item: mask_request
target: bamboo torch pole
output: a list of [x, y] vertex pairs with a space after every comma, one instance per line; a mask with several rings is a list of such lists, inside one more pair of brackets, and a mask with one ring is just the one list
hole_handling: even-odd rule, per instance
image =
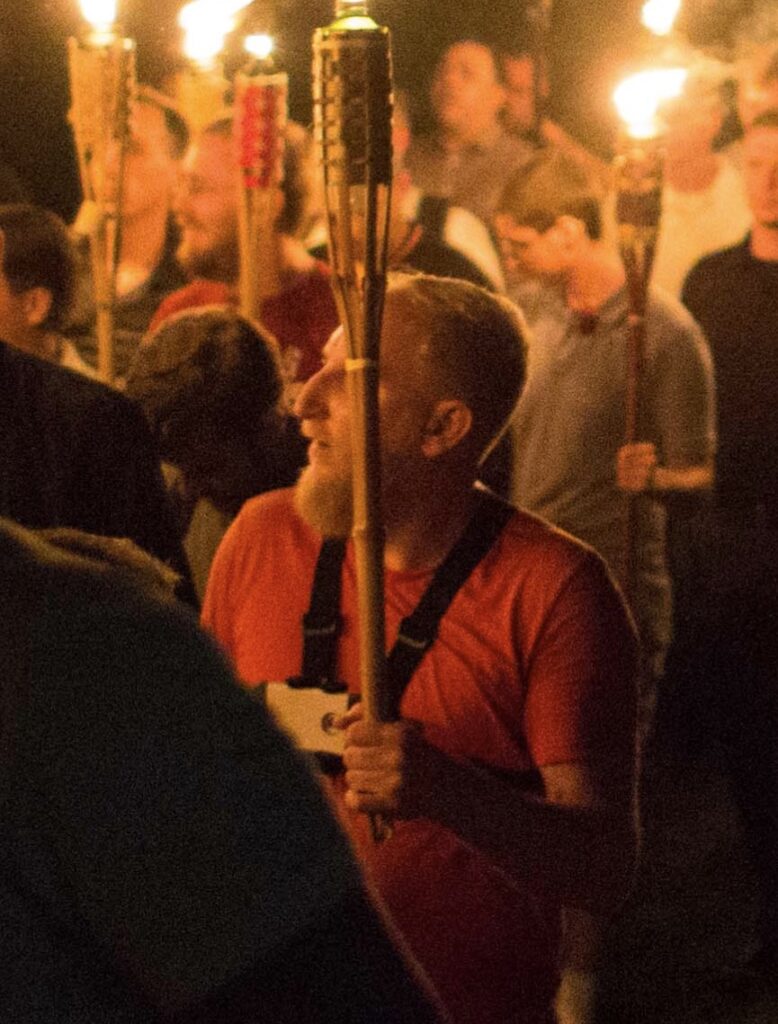
[[280, 290], [278, 241], [275, 225], [279, 212], [279, 191], [283, 178], [284, 137], [286, 128], [288, 80], [286, 74], [274, 71], [271, 62], [272, 40], [266, 36], [252, 36], [245, 41], [254, 57], [250, 64], [235, 75], [234, 126], [239, 178], [238, 212], [240, 251], [240, 310], [249, 318], [260, 320], [263, 301]]
[[[644, 438], [642, 406], [647, 294], [660, 220], [661, 204], [661, 158], [656, 146], [631, 147], [617, 159], [617, 215], [619, 248], [626, 275], [629, 304], [625, 409], [625, 445], [637, 442]], [[630, 493], [627, 497], [624, 585], [628, 598], [634, 599], [637, 574], [637, 522], [640, 512], [640, 495]]]
[[[619, 248], [625, 270], [629, 301], [629, 307], [625, 412], [625, 444], [642, 441], [645, 427], [642, 410], [644, 353], [646, 340], [646, 304], [661, 216], [662, 164], [660, 106], [678, 94], [685, 79], [685, 70], [665, 68], [640, 72], [621, 82], [614, 95], [614, 100], [627, 129], [615, 162], [616, 212]], [[641, 512], [642, 494], [628, 494], [625, 522], [625, 561], [622, 580], [627, 597], [634, 600], [637, 577], [637, 525]]]
[[[337, 0], [335, 22], [314, 34], [314, 101], [316, 136], [323, 168], [333, 286], [348, 346], [347, 370], [353, 429], [354, 540], [359, 601], [361, 687], [366, 716], [377, 721], [389, 721], [396, 717], [387, 686], [385, 663], [383, 532], [381, 501], [378, 391], [380, 338], [385, 290], [389, 207], [392, 171], [391, 132], [391, 61], [388, 29], [378, 26], [368, 15], [366, 3]], [[375, 837], [381, 838], [384, 825], [374, 822]]]
[[114, 376], [114, 340], [113, 321], [120, 233], [121, 196], [124, 156], [129, 135], [129, 118], [135, 91], [134, 43], [120, 36], [115, 24], [116, 0], [82, 0], [83, 13], [92, 25], [92, 31], [81, 39], [71, 38], [68, 43], [68, 59], [71, 99], [70, 120], [77, 152], [84, 203], [80, 215], [81, 222], [88, 234], [96, 307], [96, 326], [99, 376], [107, 383], [112, 383]]

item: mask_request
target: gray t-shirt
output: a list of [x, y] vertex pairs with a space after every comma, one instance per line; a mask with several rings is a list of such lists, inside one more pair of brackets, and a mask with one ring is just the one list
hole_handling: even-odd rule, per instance
[[534, 150], [530, 144], [501, 130], [479, 143], [450, 150], [433, 134], [414, 139], [406, 156], [405, 163], [414, 184], [426, 194], [448, 198], [452, 204], [470, 210], [488, 224], [512, 175], [531, 160]]
[[[512, 499], [591, 545], [606, 559], [615, 575], [623, 578], [626, 554], [626, 497], [616, 486], [616, 451], [624, 443], [628, 332], [628, 303], [625, 289], [618, 290], [589, 321], [567, 308], [563, 295], [549, 287], [529, 312], [532, 330], [527, 383], [514, 422], [515, 461], [512, 484]], [[710, 354], [700, 331], [688, 312], [676, 301], [652, 289], [648, 303], [642, 396], [644, 438], [657, 446], [659, 465], [682, 467], [702, 463], [712, 455], [714, 444], [714, 403]], [[637, 577], [633, 605], [646, 652], [662, 651], [669, 644], [671, 609], [665, 545], [665, 512], [661, 502], [648, 497], [637, 502]]]

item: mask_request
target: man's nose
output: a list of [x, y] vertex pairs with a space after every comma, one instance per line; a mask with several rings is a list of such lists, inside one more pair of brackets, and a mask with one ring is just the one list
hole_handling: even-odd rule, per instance
[[299, 420], [320, 418], [323, 414], [322, 395], [323, 391], [321, 378], [325, 370], [321, 369], [303, 383], [295, 399], [292, 412]]

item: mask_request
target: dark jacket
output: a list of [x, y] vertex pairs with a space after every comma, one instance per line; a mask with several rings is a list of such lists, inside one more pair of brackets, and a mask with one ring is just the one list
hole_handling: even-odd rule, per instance
[[0, 514], [31, 528], [66, 526], [105, 536], [126, 537], [188, 577], [186, 563], [165, 493], [158, 458], [142, 413], [132, 401], [105, 386], [57, 366], [38, 359], [0, 342]]

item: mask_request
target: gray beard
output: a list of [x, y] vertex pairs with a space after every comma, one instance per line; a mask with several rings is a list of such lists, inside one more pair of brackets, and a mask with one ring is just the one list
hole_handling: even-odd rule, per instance
[[337, 480], [317, 481], [310, 467], [306, 467], [301, 473], [294, 491], [294, 501], [297, 512], [306, 523], [325, 537], [347, 538], [351, 532], [353, 524], [353, 489], [351, 479]]

